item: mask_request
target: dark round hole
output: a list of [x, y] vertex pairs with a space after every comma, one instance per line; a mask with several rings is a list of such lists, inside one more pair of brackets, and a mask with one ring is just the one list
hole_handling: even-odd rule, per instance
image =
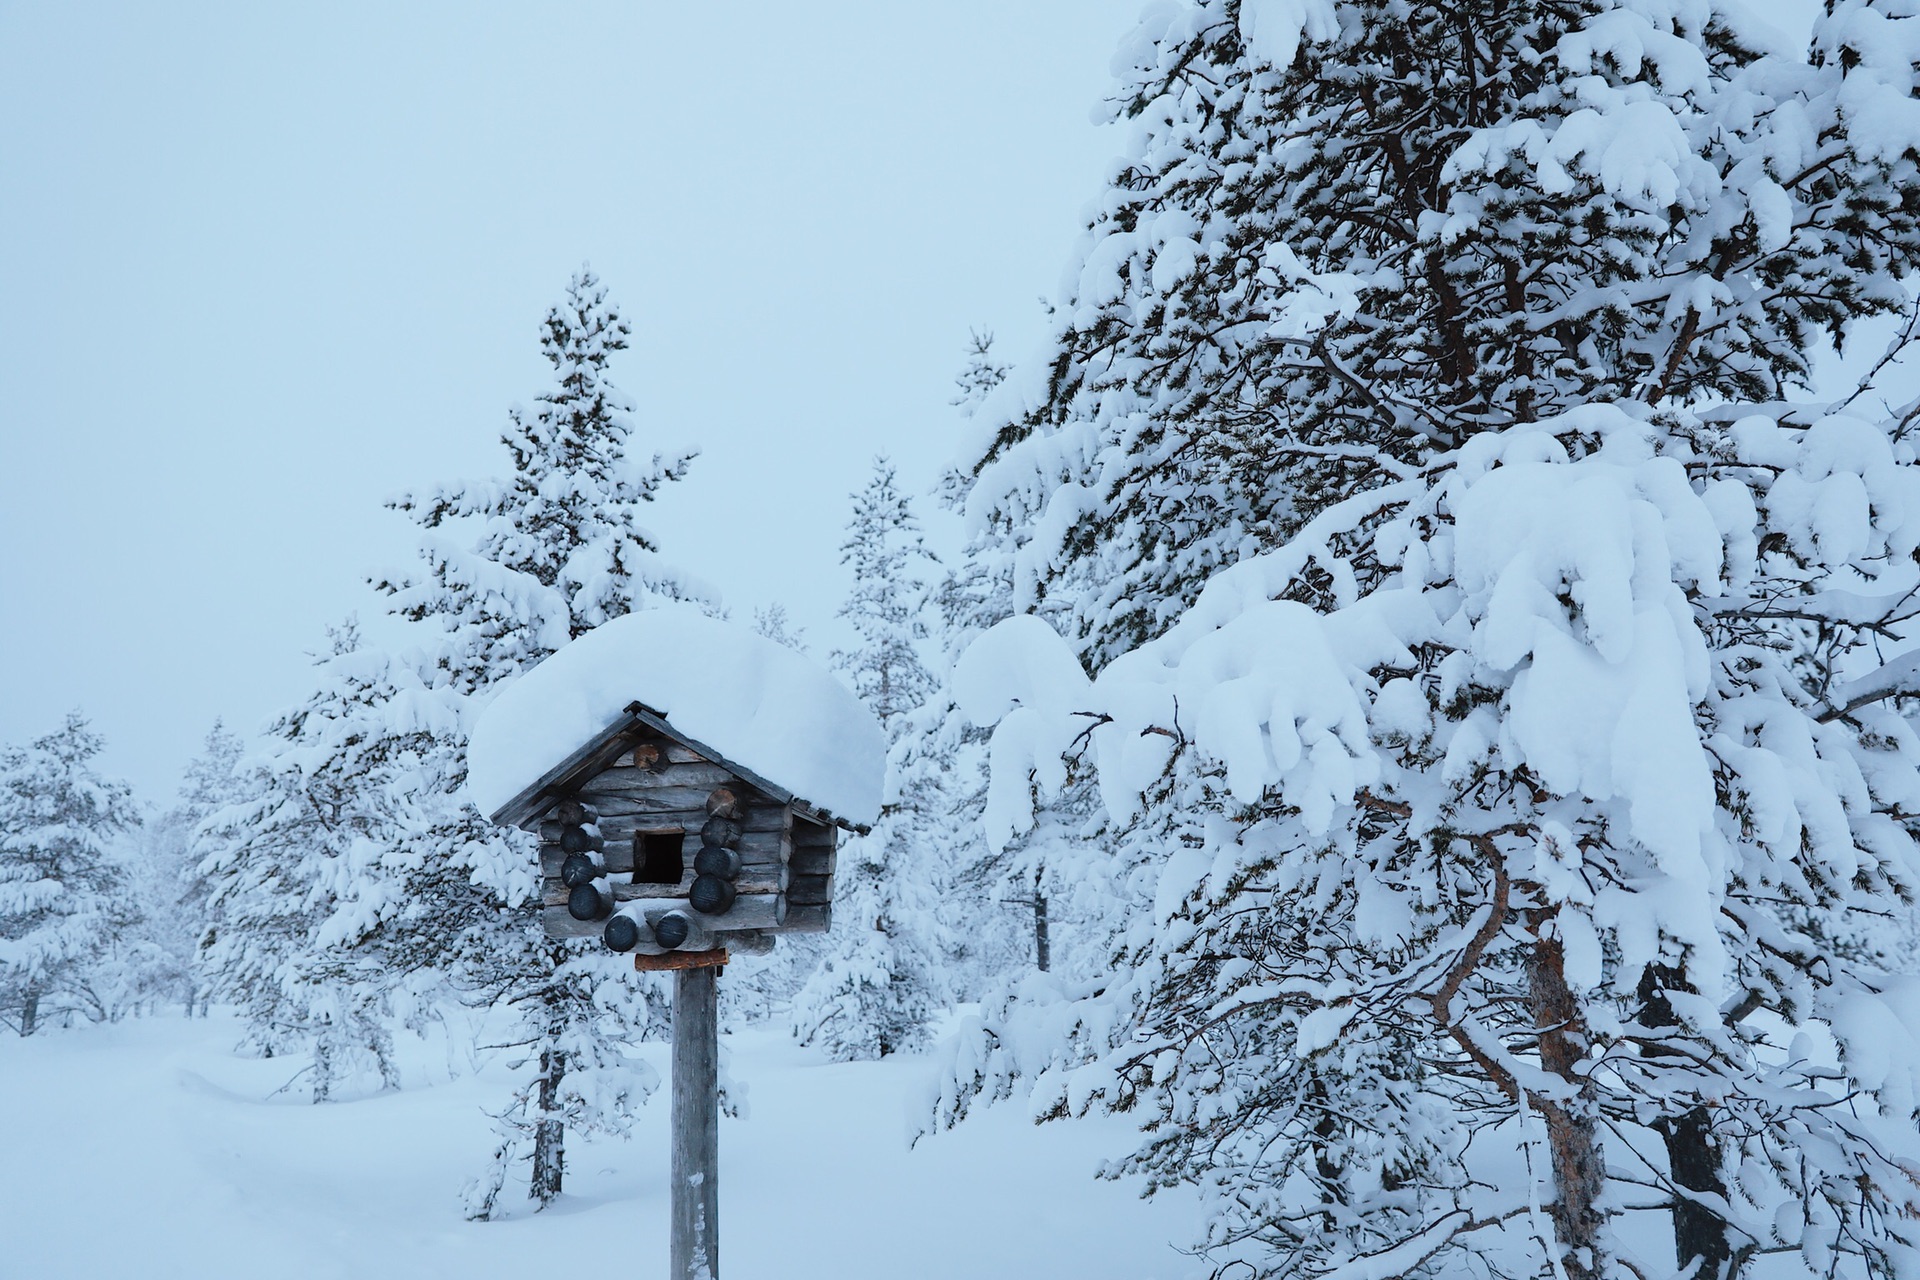
[[616, 952], [626, 952], [632, 950], [639, 943], [641, 936], [639, 923], [629, 916], [623, 915], [616, 915], [609, 920], [603, 932], [603, 941], [608, 948]]
[[670, 950], [678, 947], [687, 940], [690, 933], [690, 922], [683, 916], [676, 913], [668, 913], [651, 922], [655, 941], [662, 947]]
[[570, 890], [590, 883], [599, 874], [598, 869], [592, 859], [584, 853], [570, 854], [564, 861], [561, 871], [562, 881]]
[[578, 920], [591, 921], [600, 919], [606, 915], [609, 908], [603, 896], [591, 883], [571, 888], [568, 900], [569, 915]]

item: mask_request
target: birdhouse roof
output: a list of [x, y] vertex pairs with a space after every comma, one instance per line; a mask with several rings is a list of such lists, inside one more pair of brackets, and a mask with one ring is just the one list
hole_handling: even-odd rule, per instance
[[842, 683], [810, 659], [737, 624], [715, 620], [687, 606], [667, 606], [613, 620], [570, 643], [512, 682], [481, 712], [469, 736], [467, 792], [477, 807], [496, 821], [519, 824], [538, 814], [572, 786], [608, 766], [620, 743], [639, 732], [666, 733], [770, 796], [857, 831], [869, 827], [879, 814], [885, 763], [885, 738], [876, 720]]

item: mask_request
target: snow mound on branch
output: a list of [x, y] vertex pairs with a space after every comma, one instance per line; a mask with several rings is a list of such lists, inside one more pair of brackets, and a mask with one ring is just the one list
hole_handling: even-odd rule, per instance
[[473, 728], [468, 749], [468, 795], [481, 811], [490, 815], [611, 724], [635, 700], [664, 715], [675, 730], [858, 826], [871, 824], [879, 814], [885, 763], [885, 739], [875, 718], [835, 677], [805, 657], [736, 624], [717, 621], [690, 607], [667, 606], [615, 619], [571, 642], [509, 685], [483, 710]]

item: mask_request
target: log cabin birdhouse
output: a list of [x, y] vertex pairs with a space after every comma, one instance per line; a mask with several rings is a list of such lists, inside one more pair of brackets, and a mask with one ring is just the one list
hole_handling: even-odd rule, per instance
[[764, 951], [781, 932], [821, 932], [829, 928], [838, 831], [864, 832], [878, 814], [885, 742], [877, 723], [844, 686], [808, 659], [746, 629], [676, 605], [614, 620], [567, 645], [508, 687], [483, 713], [470, 736], [468, 790], [491, 820], [539, 834], [545, 931], [552, 937], [598, 936], [614, 951], [655, 954], [712, 950]]

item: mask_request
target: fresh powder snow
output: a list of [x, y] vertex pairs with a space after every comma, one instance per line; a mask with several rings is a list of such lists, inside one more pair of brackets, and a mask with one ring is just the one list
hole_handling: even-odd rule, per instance
[[616, 618], [563, 647], [528, 673], [511, 682], [478, 716], [468, 746], [468, 794], [483, 814], [497, 811], [559, 762], [607, 728], [635, 701], [663, 715], [677, 731], [850, 823], [869, 826], [880, 814], [886, 741], [874, 717], [839, 680], [809, 659], [742, 626], [714, 619], [689, 606], [674, 605]]

